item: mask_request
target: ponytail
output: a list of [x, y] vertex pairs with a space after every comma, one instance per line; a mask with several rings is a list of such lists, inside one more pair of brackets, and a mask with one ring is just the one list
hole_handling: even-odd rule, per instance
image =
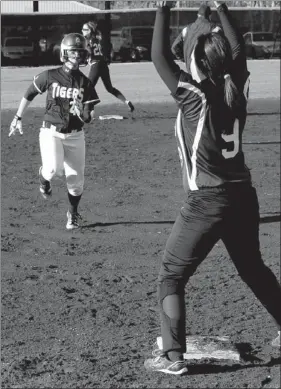
[[198, 37], [197, 42], [195, 46], [194, 53], [196, 64], [201, 72], [209, 79], [210, 79], [217, 88], [221, 88], [224, 95], [224, 101], [228, 108], [227, 115], [231, 115], [233, 119], [239, 118], [246, 112], [246, 99], [243, 92], [239, 91], [232, 78], [230, 69], [233, 69], [233, 62], [231, 48], [229, 42], [224, 35], [213, 32], [212, 33], [204, 34]]
[[243, 112], [246, 108], [246, 102], [245, 97], [238, 89], [234, 83], [229, 73], [228, 73], [224, 75], [224, 99], [226, 104], [229, 108], [234, 118], [239, 118], [241, 111]]

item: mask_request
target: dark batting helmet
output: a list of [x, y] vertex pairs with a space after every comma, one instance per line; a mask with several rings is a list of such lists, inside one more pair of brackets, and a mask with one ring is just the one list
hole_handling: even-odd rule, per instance
[[68, 61], [71, 57], [71, 52], [79, 52], [79, 56], [78, 61], [79, 65], [87, 64], [88, 54], [86, 39], [81, 34], [77, 33], [71, 33], [66, 35], [63, 39], [61, 43], [60, 54], [60, 59], [63, 63]]

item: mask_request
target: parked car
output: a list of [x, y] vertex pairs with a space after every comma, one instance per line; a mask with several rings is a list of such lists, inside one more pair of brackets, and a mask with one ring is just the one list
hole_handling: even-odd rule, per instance
[[123, 61], [129, 61], [150, 60], [151, 43], [152, 41], [153, 27], [130, 26], [132, 27], [123, 27], [120, 31], [111, 31], [111, 42], [112, 46], [111, 55], [112, 61], [119, 58]]
[[3, 61], [14, 60], [21, 60], [30, 59], [34, 58], [35, 50], [34, 42], [30, 39], [27, 37], [22, 36], [16, 37], [11, 37], [13, 36], [9, 37], [5, 37], [3, 42], [2, 49], [2, 57]]
[[118, 31], [111, 31], [110, 35], [111, 45], [111, 60], [114, 61], [120, 57], [120, 51], [123, 44], [123, 39], [121, 36], [121, 30], [116, 30]]
[[280, 41], [275, 38], [273, 33], [269, 32], [255, 32], [249, 31], [243, 35], [245, 43], [246, 54], [248, 58], [258, 59], [261, 58], [267, 58], [280, 57]]

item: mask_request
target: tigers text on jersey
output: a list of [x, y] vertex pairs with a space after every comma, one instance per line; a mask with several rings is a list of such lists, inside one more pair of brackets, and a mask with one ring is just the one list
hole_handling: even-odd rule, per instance
[[83, 127], [83, 123], [74, 113], [72, 106], [74, 99], [76, 99], [83, 103], [84, 102], [91, 102], [96, 105], [99, 101], [99, 99], [94, 87], [88, 78], [79, 70], [70, 70], [64, 65], [58, 68], [47, 70], [34, 77], [33, 86], [37, 92], [41, 94], [47, 91], [45, 112], [44, 116], [44, 120], [52, 124], [57, 127], [57, 131], [62, 132], [67, 132], [76, 129], [80, 129]]
[[[193, 80], [190, 74], [181, 71], [177, 91], [173, 96], [179, 106], [179, 110], [175, 126], [175, 131], [182, 170], [184, 190], [197, 190], [204, 187], [214, 187], [222, 185], [226, 183], [251, 181], [250, 173], [244, 161], [244, 155], [242, 149], [242, 134], [246, 118], [246, 111], [239, 120], [230, 119], [228, 112], [228, 108], [225, 103], [223, 89], [219, 93], [210, 80], [203, 81], [199, 84]], [[222, 132], [227, 129], [227, 135]]]

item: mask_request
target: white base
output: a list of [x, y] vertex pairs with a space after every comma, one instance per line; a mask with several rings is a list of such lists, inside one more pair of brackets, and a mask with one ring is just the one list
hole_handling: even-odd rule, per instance
[[[184, 359], [204, 359], [208, 358], [239, 361], [240, 360], [240, 356], [238, 352], [231, 344], [229, 337], [225, 336], [221, 337], [217, 336], [186, 336], [186, 352], [184, 355]], [[159, 349], [163, 349], [162, 337], [157, 337], [157, 344]]]
[[123, 120], [124, 118], [124, 117], [120, 115], [101, 115], [103, 116], [99, 116], [99, 120], [110, 120], [108, 119]]

